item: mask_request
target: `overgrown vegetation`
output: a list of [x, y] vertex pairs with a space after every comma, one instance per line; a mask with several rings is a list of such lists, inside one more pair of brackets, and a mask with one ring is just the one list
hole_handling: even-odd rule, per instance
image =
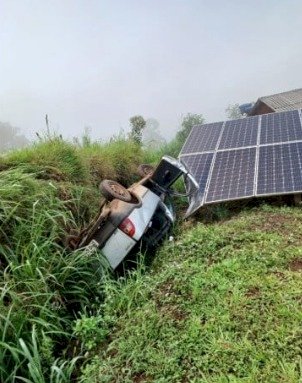
[[132, 140], [139, 145], [143, 144], [142, 143], [142, 139], [143, 131], [146, 125], [146, 121], [141, 115], [137, 115], [130, 118], [130, 120], [131, 130], [129, 136], [131, 140]]
[[111, 334], [108, 341], [99, 345], [99, 351], [92, 362], [85, 367], [81, 382], [281, 382], [301, 382], [301, 330], [302, 214], [299, 208], [275, 208], [265, 205], [260, 208], [244, 212], [226, 221], [206, 225], [199, 224], [188, 226], [186, 232], [179, 235], [174, 243], [168, 243], [160, 250], [150, 271], [145, 274], [141, 268], [134, 272], [125, 280], [114, 281], [106, 285], [106, 297], [102, 315], [110, 329]]
[[301, 378], [301, 330], [302, 214], [299, 208], [243, 205], [235, 210], [227, 206], [221, 206], [203, 211], [197, 220], [183, 223], [176, 228], [176, 240], [165, 244], [158, 252], [151, 266], [147, 267], [142, 255], [136, 269], [119, 278], [111, 276], [99, 255], [78, 251], [71, 253], [65, 249], [65, 235], [73, 229], [81, 229], [98, 211], [100, 200], [98, 184], [103, 178], [113, 178], [125, 184], [133, 183], [138, 163], [156, 163], [163, 154], [175, 154], [179, 144], [177, 140], [156, 150], [144, 149], [137, 143], [124, 137], [116, 137], [108, 143], [95, 143], [86, 136], [71, 144], [55, 136], [41, 140], [27, 148], [0, 156], [0, 382], [60, 383], [67, 382], [233, 382], [299, 382]]
[[[88, 256], [80, 251], [71, 254], [64, 249], [66, 233], [73, 229], [80, 229], [93, 217], [99, 208], [100, 198], [97, 188], [99, 181], [104, 178], [113, 178], [125, 183], [133, 182], [136, 167], [143, 159], [143, 153], [140, 147], [133, 142], [121, 137], [104, 144], [92, 143], [87, 137], [73, 145], [56, 136], [41, 140], [30, 147], [3, 155], [0, 160], [0, 271], [1, 275], [0, 286], [0, 333], [1, 337], [0, 350], [0, 382], [19, 381], [44, 382], [69, 382], [77, 360], [84, 356], [82, 343], [86, 345], [88, 339], [78, 342], [85, 327], [78, 322], [84, 322], [85, 315], [90, 317], [103, 299], [103, 289], [101, 285], [104, 277], [100, 271], [100, 259], [98, 254]], [[93, 347], [90, 341], [89, 348]]]

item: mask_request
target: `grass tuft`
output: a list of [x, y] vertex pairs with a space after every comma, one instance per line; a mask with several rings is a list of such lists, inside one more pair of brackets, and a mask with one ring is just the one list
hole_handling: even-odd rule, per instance
[[[41, 140], [29, 148], [7, 153], [0, 158], [0, 381], [4, 383], [15, 382], [41, 383], [94, 382], [176, 382], [299, 382], [302, 378], [301, 362], [302, 214], [299, 208], [244, 201], [240, 204], [212, 207], [199, 213], [193, 221], [177, 226], [176, 240], [167, 243], [158, 251], [151, 265], [147, 266], [142, 255], [136, 268], [114, 279], [107, 270], [98, 251], [89, 255], [83, 251], [68, 252], [64, 247], [66, 233], [72, 229], [81, 229], [98, 211], [100, 199], [97, 187], [102, 178], [113, 178], [127, 185], [133, 181], [136, 165], [145, 162], [156, 163], [162, 152], [145, 151], [124, 137], [118, 137], [107, 143], [94, 143], [87, 137], [74, 143], [65, 142], [59, 137], [53, 136]], [[173, 145], [165, 149], [173, 153]]]
[[[299, 208], [269, 208], [265, 205], [257, 209], [242, 212], [228, 219], [210, 224], [197, 224], [179, 236], [175, 242], [168, 243], [159, 251], [151, 270], [147, 273], [136, 271], [125, 281], [114, 283], [107, 290], [104, 313], [110, 319], [111, 333], [109, 342], [100, 344], [99, 355], [83, 371], [82, 382], [239, 382], [299, 382], [301, 378], [301, 283], [302, 258], [301, 244], [302, 214]], [[282, 232], [278, 224], [282, 222]]]
[[[92, 350], [95, 344], [107, 336], [107, 330], [98, 330], [98, 326], [101, 321], [99, 310], [104, 298], [104, 272], [101, 255], [97, 252], [89, 255], [82, 251], [70, 253], [64, 249], [66, 233], [72, 229], [80, 229], [92, 219], [99, 208], [100, 196], [97, 186], [103, 178], [112, 178], [127, 183], [131, 183], [134, 170], [141, 160], [142, 154], [140, 147], [120, 137], [106, 144], [92, 142], [88, 139], [73, 144], [62, 140], [60, 137], [52, 136], [40, 140], [27, 148], [7, 153], [0, 157], [0, 329], [0, 381], [4, 383], [13, 381], [34, 382], [70, 382], [79, 371], [79, 366], [85, 359], [85, 353]], [[92, 337], [98, 333], [96, 340]]]

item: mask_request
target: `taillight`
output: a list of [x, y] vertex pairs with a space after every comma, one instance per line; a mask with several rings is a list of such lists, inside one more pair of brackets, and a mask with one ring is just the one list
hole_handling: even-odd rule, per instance
[[132, 221], [128, 218], [127, 218], [119, 225], [119, 229], [123, 231], [126, 234], [131, 237], [133, 237], [135, 233], [135, 227]]

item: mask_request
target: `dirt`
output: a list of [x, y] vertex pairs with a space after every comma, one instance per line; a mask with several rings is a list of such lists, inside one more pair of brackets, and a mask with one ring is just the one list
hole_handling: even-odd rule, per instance
[[66, 180], [66, 175], [65, 175], [58, 169], [54, 167], [49, 166], [45, 166], [41, 172], [39, 174], [38, 172], [37, 178], [40, 179], [49, 180], [53, 180], [59, 182]]
[[287, 234], [291, 234], [291, 227], [294, 223], [292, 218], [279, 214], [281, 215], [269, 215], [265, 217], [265, 221], [263, 224], [263, 230], [269, 232], [276, 232], [281, 233], [287, 235]]
[[[260, 217], [258, 216], [255, 221], [249, 226], [251, 230], [260, 230], [267, 233], [275, 233], [281, 235], [285, 238], [287, 238], [289, 243], [294, 244], [302, 244], [302, 231], [298, 228], [300, 228], [302, 223], [300, 220], [289, 215], [281, 214], [267, 214], [263, 215], [263, 212]], [[294, 233], [294, 238], [290, 237]]]
[[296, 258], [292, 260], [289, 264], [289, 269], [294, 272], [301, 272], [302, 270], [302, 258]]
[[150, 382], [151, 380], [147, 377], [145, 373], [138, 373], [136, 374], [132, 377], [132, 379], [133, 383], [137, 383]]
[[9, 166], [0, 162], [0, 172], [3, 171], [10, 169], [9, 168]]
[[72, 198], [72, 196], [69, 188], [63, 185], [60, 185], [59, 190], [58, 188], [59, 192], [59, 196], [60, 200], [65, 201], [70, 201]]
[[171, 317], [173, 319], [177, 322], [182, 321], [186, 319], [186, 313], [182, 309], [178, 307], [177, 303], [173, 302], [173, 298], [175, 298], [180, 295], [181, 295], [180, 291], [176, 290], [174, 285], [173, 280], [168, 280], [160, 286], [159, 290], [155, 293], [153, 297], [156, 304], [157, 309], [161, 312], [162, 315]]
[[[196, 220], [195, 222], [194, 219], [190, 218], [191, 219], [184, 220], [182, 223], [182, 230], [184, 231], [192, 229], [196, 224]], [[183, 209], [179, 215], [179, 217], [183, 217], [185, 214], [186, 210]]]
[[167, 297], [167, 296], [172, 295], [178, 295], [174, 288], [174, 283], [173, 279], [170, 279], [165, 282], [160, 286], [159, 291], [160, 295]]
[[173, 319], [174, 321], [179, 322], [183, 321], [185, 320], [187, 316], [180, 308], [175, 305], [166, 304], [166, 305], [160, 308], [160, 312], [165, 316], [167, 316]]
[[255, 298], [259, 296], [260, 294], [260, 288], [256, 286], [252, 287], [250, 287], [246, 293], [245, 295], [248, 297], [253, 298]]
[[280, 280], [286, 280], [286, 277], [284, 273], [280, 271], [273, 271], [272, 274], [273, 274]]
[[[118, 354], [118, 350], [116, 349], [110, 349], [106, 354], [110, 357], [112, 358], [116, 356]], [[108, 342], [107, 347], [109, 343], [110, 342]]]

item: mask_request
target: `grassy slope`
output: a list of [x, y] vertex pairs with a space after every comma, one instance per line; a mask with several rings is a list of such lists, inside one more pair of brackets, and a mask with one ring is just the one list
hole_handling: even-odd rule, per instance
[[302, 377], [302, 336], [301, 323], [302, 319], [301, 304], [302, 278], [302, 213], [300, 208], [273, 208], [265, 205], [260, 208], [244, 212], [224, 222], [192, 225], [172, 243], [167, 243], [159, 252], [151, 269], [144, 273], [140, 269], [132, 274], [129, 279], [107, 284], [107, 296], [103, 310], [104, 326], [110, 328], [110, 337], [100, 345], [93, 363], [88, 364], [82, 378], [83, 382], [224, 382], [299, 382]]
[[99, 195], [96, 187], [101, 178], [111, 177], [129, 184], [137, 163], [157, 160], [158, 153], [144, 153], [129, 141], [118, 139], [108, 144], [95, 144], [86, 139], [82, 144], [73, 145], [56, 138], [37, 143], [33, 147], [0, 157], [0, 382], [20, 382], [22, 378], [34, 383], [70, 382], [73, 376], [81, 376], [80, 366], [83, 362], [81, 381], [86, 382], [284, 382], [298, 382], [301, 374], [301, 273], [302, 263], [301, 244], [302, 214], [299, 208], [273, 208], [265, 207], [243, 212], [226, 221], [205, 225], [198, 223], [180, 228], [175, 242], [166, 244], [158, 253], [152, 266], [146, 270], [141, 266], [126, 278], [100, 280], [97, 264], [99, 254], [91, 255], [88, 260], [81, 252], [71, 254], [64, 250], [64, 234], [71, 228], [80, 228], [96, 213], [99, 203]]
[[28, 148], [6, 154], [0, 157], [0, 382], [20, 382], [23, 378], [35, 383], [52, 382], [69, 382], [73, 370], [75, 358], [82, 357], [81, 346], [77, 341], [75, 333], [79, 326], [75, 329], [76, 318], [84, 316], [87, 308], [92, 316], [103, 296], [99, 270], [99, 254], [94, 254], [87, 258], [79, 251], [71, 254], [64, 249], [64, 240], [67, 232], [71, 229], [81, 229], [96, 213], [100, 204], [100, 196], [97, 186], [101, 179], [108, 177], [127, 183], [131, 182], [137, 166], [142, 160], [143, 153], [140, 148], [131, 142], [124, 139], [116, 139], [107, 144], [92, 143], [86, 138], [83, 143], [71, 144], [57, 137], [51, 137]]

